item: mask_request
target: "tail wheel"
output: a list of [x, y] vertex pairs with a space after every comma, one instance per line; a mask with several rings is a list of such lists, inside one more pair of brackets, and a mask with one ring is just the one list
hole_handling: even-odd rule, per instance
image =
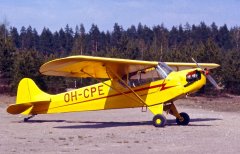
[[189, 121], [190, 123], [190, 118], [188, 114], [184, 112], [180, 113], [181, 118], [176, 118], [176, 123], [179, 125], [188, 125]]
[[153, 125], [156, 127], [164, 127], [165, 126], [167, 121], [165, 116], [160, 114], [158, 114], [154, 116], [153, 119]]

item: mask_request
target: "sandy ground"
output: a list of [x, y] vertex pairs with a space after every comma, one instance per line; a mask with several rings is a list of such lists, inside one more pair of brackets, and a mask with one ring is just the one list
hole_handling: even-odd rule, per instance
[[156, 128], [150, 123], [153, 116], [150, 111], [141, 113], [141, 109], [130, 109], [89, 112], [48, 115], [39, 115], [33, 118], [30, 122], [26, 123], [22, 122], [23, 117], [10, 115], [5, 112], [6, 104], [1, 101], [3, 100], [8, 103], [15, 99], [1, 96], [0, 113], [0, 149], [1, 153], [55, 153], [147, 153], [224, 153], [240, 153], [240, 129], [239, 110], [237, 110], [239, 97], [217, 98], [202, 98], [196, 97], [177, 101], [176, 104], [179, 110], [186, 112], [191, 116], [191, 123], [187, 126], [179, 126], [175, 124], [175, 119], [170, 115], [166, 115], [168, 119], [168, 123], [166, 127], [162, 128]]

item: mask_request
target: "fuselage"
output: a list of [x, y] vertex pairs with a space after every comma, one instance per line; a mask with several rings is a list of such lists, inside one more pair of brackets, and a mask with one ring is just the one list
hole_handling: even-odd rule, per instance
[[[51, 102], [47, 104], [42, 104], [41, 106], [33, 108], [30, 113], [25, 112], [25, 114], [36, 114], [53, 113], [72, 112], [89, 111], [109, 109], [131, 108], [138, 107], [143, 107], [144, 105], [135, 95], [130, 89], [124, 86], [119, 80], [115, 79], [113, 80], [109, 80], [104, 82], [81, 88], [62, 93], [55, 95], [51, 95]], [[202, 73], [200, 78], [190, 84], [186, 79], [187, 74], [198, 69], [190, 69], [177, 72], [173, 71], [166, 76], [166, 78], [157, 80], [142, 84], [136, 86], [136, 84], [131, 84], [131, 89], [144, 101], [147, 106], [153, 106], [160, 103], [164, 103], [175, 100], [187, 94], [195, 92], [201, 88], [202, 86], [206, 84], [206, 78]]]

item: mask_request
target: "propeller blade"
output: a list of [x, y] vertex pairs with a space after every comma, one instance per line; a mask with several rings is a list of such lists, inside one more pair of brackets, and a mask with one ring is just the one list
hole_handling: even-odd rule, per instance
[[217, 82], [208, 74], [208, 70], [205, 70], [200, 67], [195, 59], [192, 57], [192, 60], [196, 63], [197, 67], [203, 70], [204, 72], [204, 74], [209, 81], [210, 81], [212, 85], [216, 87], [216, 89], [220, 90], [224, 88], [219, 86], [218, 86]]
[[198, 68], [202, 69], [203, 70], [198, 64], [196, 60], [192, 57], [193, 62], [195, 62]]
[[217, 82], [209, 75], [206, 75], [207, 78], [211, 83], [213, 85], [219, 90], [224, 89], [222, 87], [218, 86]]

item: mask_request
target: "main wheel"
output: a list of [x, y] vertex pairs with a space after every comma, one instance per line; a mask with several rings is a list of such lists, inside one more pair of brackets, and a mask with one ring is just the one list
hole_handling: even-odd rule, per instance
[[164, 127], [166, 125], [166, 121], [167, 121], [165, 116], [160, 114], [158, 114], [154, 116], [153, 119], [153, 125], [156, 127]]
[[190, 123], [190, 118], [188, 114], [184, 112], [182, 112], [181, 114], [180, 112], [180, 116], [184, 119], [179, 120], [181, 119], [177, 118], [176, 119], [176, 123], [179, 125], [188, 125], [189, 121]]
[[23, 122], [24, 120], [24, 122], [28, 122], [28, 118], [24, 118]]

